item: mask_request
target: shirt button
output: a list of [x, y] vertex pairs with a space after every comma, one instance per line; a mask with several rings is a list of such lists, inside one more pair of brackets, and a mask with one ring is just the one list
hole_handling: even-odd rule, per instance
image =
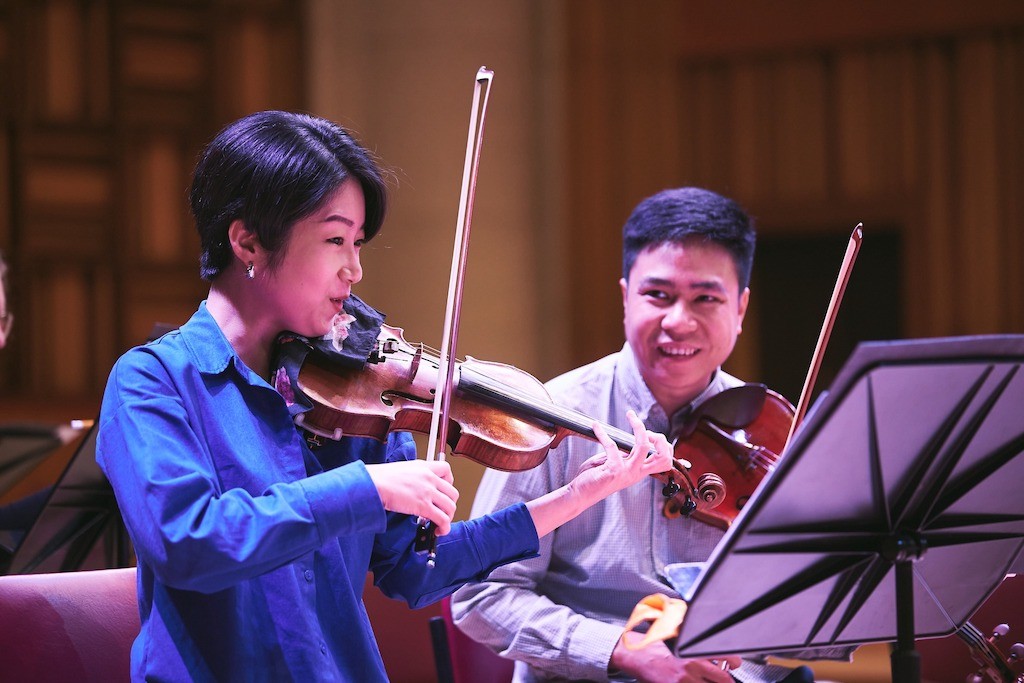
[[327, 653], [327, 649], [326, 644], [322, 643], [320, 645], [320, 649], [322, 653], [322, 654], [326, 655]]
[[304, 571], [304, 576], [308, 583], [313, 581], [313, 573], [312, 571], [308, 569]]

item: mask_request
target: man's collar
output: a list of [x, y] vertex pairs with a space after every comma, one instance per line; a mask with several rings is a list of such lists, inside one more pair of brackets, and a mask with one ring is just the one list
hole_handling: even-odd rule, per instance
[[[622, 353], [623, 359], [621, 366], [620, 381], [629, 401], [630, 405], [641, 407], [648, 412], [652, 406], [656, 405], [660, 406], [640, 372], [633, 350], [626, 341], [623, 347]], [[704, 389], [688, 403], [676, 411], [674, 415], [692, 410], [718, 391], [717, 387], [721, 374], [720, 366], [713, 373]]]
[[641, 374], [632, 349], [627, 341], [623, 346], [620, 356], [621, 361], [617, 367], [617, 381], [621, 387], [628, 406], [632, 407], [636, 411], [639, 418], [646, 423], [655, 408], [661, 413], [660, 407]]

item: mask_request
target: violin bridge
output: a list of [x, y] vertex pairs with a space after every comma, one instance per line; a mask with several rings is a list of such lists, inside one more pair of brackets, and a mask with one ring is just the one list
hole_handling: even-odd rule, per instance
[[423, 354], [423, 349], [422, 345], [418, 345], [413, 356], [410, 368], [409, 377], [410, 381], [414, 380], [418, 372], [419, 367]]

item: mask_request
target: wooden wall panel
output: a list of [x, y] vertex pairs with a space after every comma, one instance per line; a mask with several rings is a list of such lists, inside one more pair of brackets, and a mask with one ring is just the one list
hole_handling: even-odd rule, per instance
[[816, 55], [806, 58], [799, 58], [781, 65], [776, 72], [774, 82], [775, 95], [772, 112], [777, 126], [775, 134], [777, 157], [775, 165], [776, 189], [780, 196], [801, 201], [821, 201], [827, 198], [828, 182], [831, 171], [827, 132], [831, 121], [826, 118], [828, 111], [828, 85], [825, 60]]
[[839, 176], [838, 191], [849, 198], [870, 201], [877, 197], [898, 192], [913, 186], [916, 175], [915, 153], [917, 146], [915, 115], [918, 102], [914, 81], [917, 58], [911, 50], [903, 45], [838, 52], [835, 56], [836, 71], [834, 75], [835, 109], [834, 120], [830, 127], [838, 139], [837, 160]]
[[733, 105], [729, 113], [730, 139], [731, 144], [728, 152], [732, 169], [732, 181], [733, 191], [740, 195], [748, 197], [770, 197], [775, 191], [772, 174], [768, 172], [774, 157], [773, 121], [767, 103], [771, 101], [774, 89], [771, 84], [772, 65], [763, 63], [735, 65], [730, 74]]
[[121, 7], [114, 21], [118, 57], [115, 66], [119, 115], [124, 125], [169, 127], [175, 129], [197, 129], [209, 125], [213, 92], [210, 11], [202, 5], [164, 5], [160, 3], [133, 3]]
[[[617, 57], [623, 46], [642, 41], [645, 64], [608, 71], [599, 83], [582, 80], [568, 117], [599, 119], [614, 110], [623, 121], [636, 121], [630, 103], [643, 102], [652, 120], [612, 143], [649, 151], [649, 132], [677, 125], [679, 148], [633, 153], [631, 166], [659, 169], [630, 180], [633, 197], [590, 195], [586, 222], [573, 219], [569, 244], [578, 244], [596, 231], [593, 219], [611, 220], [624, 200], [629, 206], [666, 185], [700, 184], [737, 198], [758, 218], [762, 234], [849, 230], [861, 219], [867, 226], [866, 250], [871, 248], [871, 229], [898, 229], [903, 245], [900, 270], [902, 298], [877, 301], [877, 305], [901, 308], [904, 335], [911, 337], [1024, 331], [1024, 232], [1023, 228], [1024, 144], [1020, 130], [1024, 97], [1024, 18], [1019, 5], [985, 3], [970, 22], [953, 3], [944, 3], [915, 29], [908, 13], [889, 25], [877, 14], [877, 32], [860, 19], [841, 39], [820, 9], [808, 15], [807, 36], [772, 34], [768, 6], [752, 5], [754, 14], [764, 9], [763, 32], [722, 34], [722, 45], [704, 47], [697, 33], [727, 26], [738, 17], [700, 2], [686, 2], [673, 31], [660, 27], [644, 36], [609, 3], [575, 4], [569, 12], [569, 61], [581, 72]], [[622, 339], [618, 310], [590, 309], [572, 341], [582, 363]], [[599, 186], [618, 172], [605, 162], [625, 153], [586, 144], [584, 129], [570, 157], [569, 187], [585, 172], [588, 185]], [[648, 89], [662, 59], [673, 59], [677, 70], [675, 111], [659, 113]], [[611, 273], [592, 267], [573, 281], [571, 298], [580, 306]], [[734, 360], [747, 370], [758, 354], [743, 337]], [[599, 245], [616, 254], [621, 248], [618, 240]], [[588, 261], [599, 264], [612, 259], [588, 254]], [[746, 329], [757, 329], [756, 309]], [[644, 11], [658, 15], [655, 2]]]
[[78, 332], [91, 329], [92, 310], [89, 299], [89, 268], [65, 262], [48, 264], [48, 268], [40, 266], [33, 279], [31, 290], [33, 308], [47, 312], [44, 318], [34, 320], [31, 330], [37, 352], [31, 355], [31, 376], [35, 384], [46, 387], [58, 395], [83, 395], [90, 386], [90, 353], [93, 340], [91, 335]]
[[11, 141], [7, 130], [0, 130], [0, 252], [9, 253], [11, 242]]
[[188, 210], [187, 196], [196, 145], [181, 132], [165, 129], [135, 130], [125, 136], [129, 143], [124, 150], [123, 161], [126, 181], [123, 197], [127, 228], [119, 249], [127, 266], [145, 269], [156, 266], [170, 266], [198, 262], [199, 241]]
[[198, 276], [198, 240], [187, 211], [187, 187], [198, 150], [230, 119], [261, 108], [299, 109], [302, 105], [301, 13], [287, 0], [242, 3], [225, 0], [114, 2], [107, 0], [44, 0], [0, 3], [0, 203], [0, 247], [10, 257], [18, 321], [0, 367], [0, 411], [8, 399], [17, 403], [43, 396], [56, 400], [99, 399], [111, 364], [127, 347], [144, 341], [155, 323], [184, 323], [208, 289]]
[[729, 112], [733, 109], [728, 81], [729, 68], [721, 64], [713, 64], [693, 72], [691, 95], [687, 98], [692, 108], [693, 135], [687, 138], [690, 142], [689, 146], [683, 148], [683, 154], [693, 159], [695, 180], [706, 185], [723, 186], [729, 184], [731, 172], [730, 157]]
[[180, 325], [186, 321], [196, 309], [197, 304], [205, 295], [207, 287], [196, 275], [197, 263], [188, 267], [169, 269], [164, 268], [133, 273], [130, 287], [125, 288], [119, 299], [121, 307], [122, 327], [124, 332], [123, 346], [127, 347], [145, 342], [156, 324]]
[[[10, 208], [11, 159], [9, 135], [6, 130], [0, 130], [0, 252], [6, 261], [10, 262], [12, 236]], [[0, 352], [0, 387], [12, 385], [13, 381], [13, 371], [14, 363], [13, 354]], [[15, 305], [14, 294], [6, 302], [7, 309], [17, 318], [21, 308]], [[13, 348], [13, 340], [8, 340], [7, 347]], [[2, 41], [2, 24], [0, 24], [0, 41]], [[13, 273], [8, 273], [9, 279], [13, 279]]]
[[[261, 4], [224, 3], [218, 14], [218, 23], [223, 27], [214, 46], [217, 88], [214, 93], [215, 115], [221, 120], [232, 121], [248, 112], [302, 103], [304, 89], [303, 74], [298, 57], [305, 48], [294, 2], [268, 2]], [[343, 28], [336, 34], [340, 40], [349, 33]], [[246, 11], [238, 12], [235, 6], [246, 6]]]
[[[10, 260], [12, 243], [11, 212], [12, 158], [12, 143], [8, 126], [3, 126], [0, 130], [0, 253]], [[0, 93], [10, 93], [13, 67], [12, 62], [12, 21], [9, 7], [0, 4]], [[0, 353], [0, 387], [12, 384], [14, 361], [12, 354]], [[11, 119], [12, 101], [7, 97], [0, 97], [0, 120], [5, 121]], [[15, 311], [14, 302], [9, 301], [10, 310]]]
[[948, 304], [955, 300], [957, 282], [947, 254], [949, 244], [954, 242], [957, 222], [955, 216], [957, 180], [954, 174], [955, 154], [950, 142], [954, 130], [953, 101], [953, 57], [951, 48], [943, 43], [926, 47], [921, 51], [918, 83], [921, 91], [918, 124], [921, 145], [919, 154], [921, 173], [917, 182], [931, 191], [921, 193], [919, 220], [911, 221], [907, 227], [907, 237], [920, 248], [915, 250], [916, 262], [910, 269], [918, 276], [908, 279], [908, 300], [917, 304], [907, 307], [907, 329], [921, 331], [930, 328], [948, 330], [957, 329], [954, 319], [956, 308]]
[[999, 256], [1000, 227], [1002, 218], [998, 201], [999, 181], [996, 122], [997, 88], [994, 71], [995, 46], [989, 38], [964, 41], [959, 47], [954, 86], [957, 94], [955, 115], [958, 121], [956, 143], [962, 170], [957, 185], [961, 200], [957, 217], [957, 249], [951, 255], [954, 261], [959, 261], [959, 278], [955, 290], [961, 334], [971, 330], [995, 331], [998, 327], [1000, 303], [1003, 297], [1000, 291], [1004, 277]]
[[999, 156], [1001, 191], [1004, 219], [1001, 226], [1004, 245], [1001, 251], [1007, 280], [1004, 285], [1006, 299], [1001, 329], [1024, 330], [1024, 270], [1021, 266], [1024, 253], [1024, 168], [1024, 135], [1021, 130], [1024, 119], [1024, 40], [1000, 40], [997, 79], [1004, 93], [997, 111], [997, 121], [1000, 143]]
[[[113, 275], [109, 266], [83, 261], [74, 262], [63, 259], [36, 258], [32, 260], [33, 267], [20, 296], [31, 312], [42, 311], [46, 314], [17, 320], [17, 334], [32, 340], [29, 353], [24, 353], [27, 375], [25, 380], [29, 385], [44, 388], [42, 394], [59, 401], [63, 398], [88, 396], [97, 385], [102, 386], [112, 361], [110, 345], [114, 339], [110, 303]], [[18, 349], [27, 347], [23, 342]]]
[[24, 64], [24, 71], [17, 80], [21, 104], [28, 119], [40, 123], [104, 123], [110, 118], [110, 64], [109, 3], [99, 0], [89, 2], [81, 0], [49, 0], [35, 3], [12, 3], [17, 10], [13, 15], [19, 29], [19, 39], [16, 45], [18, 61]]
[[101, 259], [109, 257], [115, 227], [110, 218], [116, 214], [116, 189], [118, 182], [110, 137], [104, 129], [62, 127], [58, 128], [19, 126], [13, 190], [16, 209], [15, 219], [18, 271], [23, 271], [34, 259], [55, 257]]
[[[567, 132], [569, 159], [587, 159], [587, 163], [573, 164], [571, 172], [577, 174], [577, 181], [569, 186], [568, 203], [573, 213], [572, 223], [581, 227], [571, 240], [564, 269], [569, 281], [584, 286], [587, 296], [598, 296], [603, 292], [607, 293], [621, 271], [621, 255], [610, 250], [608, 245], [621, 242], [621, 220], [607, 220], [609, 215], [622, 216], [615, 194], [621, 176], [629, 172], [617, 163], [615, 139], [618, 128], [613, 114], [618, 110], [615, 88], [620, 84], [607, 76], [613, 72], [614, 59], [599, 38], [613, 31], [614, 19], [599, 13], [581, 15], [575, 31], [568, 37], [570, 53], [581, 55], [581, 59], [573, 61], [573, 77], [569, 79], [570, 100], [582, 105], [568, 117], [573, 122]], [[599, 340], [606, 339], [621, 327], [621, 315], [595, 315], [591, 307], [578, 305], [583, 301], [579, 287], [574, 287], [571, 294], [573, 303], [567, 310], [572, 317], [571, 333], [574, 345], [582, 345], [577, 354], [594, 360], [608, 352], [608, 347], [598, 346]], [[611, 106], [591, 109], [586, 106], [587, 97], [607, 103]]]
[[[12, 20], [9, 6], [0, 4], [0, 92], [7, 93], [12, 92], [11, 80], [13, 75], [12, 54], [13, 49]], [[12, 109], [12, 98], [3, 98], [0, 102], [0, 114], [5, 120], [10, 118]]]

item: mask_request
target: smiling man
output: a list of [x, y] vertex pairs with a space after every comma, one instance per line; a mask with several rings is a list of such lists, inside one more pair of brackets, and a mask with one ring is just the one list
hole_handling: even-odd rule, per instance
[[[626, 649], [620, 639], [623, 625], [637, 602], [648, 594], [669, 592], [661, 572], [668, 563], [706, 561], [723, 532], [695, 520], [664, 517], [661, 484], [650, 478], [615, 494], [541, 541], [540, 556], [498, 568], [485, 583], [462, 588], [453, 598], [453, 612], [460, 629], [502, 655], [517, 660], [515, 681], [572, 680], [711, 681], [732, 679], [712, 661], [676, 659], [663, 642], [638, 651]], [[636, 411], [649, 429], [672, 436], [689, 412], [715, 394], [743, 383], [721, 370], [740, 333], [750, 294], [748, 287], [756, 237], [751, 220], [734, 201], [702, 188], [682, 188], [663, 191], [639, 203], [624, 227], [622, 291], [626, 342], [620, 351], [552, 380], [546, 385], [556, 402], [622, 428], [621, 416], [628, 407]], [[517, 474], [487, 471], [474, 503], [474, 516], [561, 486], [596, 449], [593, 443], [573, 438], [564, 440], [537, 469]], [[791, 671], [744, 662], [734, 676], [743, 681], [809, 680], [807, 668]]]

